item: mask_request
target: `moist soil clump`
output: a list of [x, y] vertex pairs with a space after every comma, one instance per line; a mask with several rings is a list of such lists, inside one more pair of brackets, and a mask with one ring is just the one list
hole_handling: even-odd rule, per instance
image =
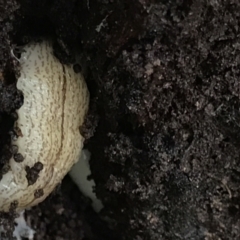
[[[116, 236], [123, 240], [194, 239], [240, 239], [240, 227], [239, 208], [240, 196], [239, 137], [240, 105], [239, 64], [239, 21], [240, 3], [236, 1], [152, 1], [132, 0], [114, 1], [86, 0], [56, 1], [24, 0], [18, 5], [13, 1], [7, 1], [7, 5], [0, 4], [1, 18], [0, 46], [1, 50], [0, 62], [1, 78], [0, 86], [1, 118], [2, 124], [0, 144], [2, 167], [11, 156], [10, 139], [12, 133], [11, 128], [15, 118], [14, 111], [21, 106], [22, 98], [14, 86], [18, 70], [18, 63], [11, 54], [13, 47], [41, 37], [51, 37], [54, 42], [55, 55], [64, 63], [74, 63], [74, 52], [81, 52], [84, 60], [81, 67], [84, 71], [91, 95], [91, 106], [85, 125], [81, 130], [86, 138], [86, 146], [92, 155], [90, 162], [92, 176], [96, 183], [96, 195], [102, 200], [105, 207], [100, 214], [105, 219], [105, 223], [96, 215], [88, 213], [89, 205], [69, 179], [65, 178], [62, 188], [45, 202], [27, 212], [36, 231], [36, 239], [95, 239], [117, 239]], [[9, 214], [9, 223], [14, 218]]]

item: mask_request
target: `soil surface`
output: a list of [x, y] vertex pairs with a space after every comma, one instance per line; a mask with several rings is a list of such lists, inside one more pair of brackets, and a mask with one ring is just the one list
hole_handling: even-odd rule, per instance
[[[13, 53], [17, 56], [17, 47], [30, 41], [42, 38], [52, 38], [56, 56], [64, 63], [73, 63], [75, 53], [80, 54], [83, 69], [91, 95], [90, 110], [82, 131], [86, 138], [85, 147], [93, 154], [90, 163], [93, 177], [96, 183], [96, 193], [103, 202], [105, 207], [99, 215], [93, 212], [88, 201], [79, 192], [67, 176], [60, 187], [43, 203], [27, 212], [30, 225], [37, 231], [35, 239], [63, 239], [82, 240], [90, 239], [151, 240], [167, 239], [180, 240], [195, 240], [240, 239], [240, 162], [239, 157], [240, 129], [239, 125], [240, 119], [240, 34], [239, 30], [240, 12], [240, 3], [236, 0], [227, 1], [203, 0], [165, 0], [161, 1], [147, 0], [50, 0], [22, 0], [17, 4], [14, 0], [0, 1], [0, 6], [0, 133], [0, 161], [1, 175], [5, 172], [4, 165], [9, 159], [13, 151], [9, 141], [13, 135], [12, 126], [16, 118], [15, 110], [21, 106], [24, 97], [16, 89], [15, 85], [19, 70], [18, 62]], [[14, 207], [10, 214], [1, 214], [1, 223], [8, 227], [10, 236], [15, 215]]]

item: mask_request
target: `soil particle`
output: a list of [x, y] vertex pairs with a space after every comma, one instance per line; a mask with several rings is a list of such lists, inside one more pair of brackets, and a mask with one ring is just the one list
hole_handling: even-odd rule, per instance
[[24, 159], [25, 158], [21, 155], [23, 154], [17, 153], [13, 155], [14, 160], [18, 163], [22, 162]]
[[35, 198], [39, 198], [43, 196], [44, 194], [44, 193], [43, 189], [37, 189], [34, 194]]
[[37, 180], [39, 176], [40, 171], [43, 169], [43, 164], [40, 162], [38, 162], [34, 164], [33, 167], [26, 166], [25, 170], [26, 172], [26, 177], [28, 181], [28, 185], [33, 185]]

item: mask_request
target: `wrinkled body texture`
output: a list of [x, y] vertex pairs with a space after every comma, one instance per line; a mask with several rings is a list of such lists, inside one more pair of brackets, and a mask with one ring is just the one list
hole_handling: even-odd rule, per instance
[[5, 174], [0, 182], [0, 211], [8, 211], [11, 203], [17, 200], [17, 209], [20, 210], [37, 204], [45, 199], [61, 181], [72, 166], [78, 160], [83, 144], [83, 138], [80, 134], [79, 128], [83, 123], [84, 117], [88, 108], [88, 91], [82, 75], [74, 72], [73, 68], [69, 66], [63, 65], [53, 56], [51, 44], [47, 42], [29, 44], [25, 47], [20, 59], [21, 69], [21, 75], [17, 82], [17, 88], [22, 91], [24, 98], [24, 102], [21, 108], [17, 112], [19, 116], [15, 127], [19, 129], [19, 136], [12, 144], [18, 146], [18, 152], [23, 158], [21, 161], [15, 160], [16, 156], [10, 159], [10, 170]]

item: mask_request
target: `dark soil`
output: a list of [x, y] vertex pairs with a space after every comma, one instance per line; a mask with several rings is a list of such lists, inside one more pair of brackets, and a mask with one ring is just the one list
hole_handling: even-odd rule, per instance
[[[239, 158], [240, 124], [240, 34], [239, 30], [240, 12], [240, 2], [236, 0], [227, 1], [185, 0], [166, 1], [132, 0], [115, 1], [111, 0], [53, 0], [49, 1], [37, 0], [23, 0], [18, 5], [13, 1], [1, 1], [0, 0], [0, 94], [0, 135], [1, 167], [11, 157], [10, 136], [14, 133], [10, 130], [15, 118], [14, 111], [22, 104], [22, 97], [15, 87], [18, 70], [17, 62], [10, 53], [12, 49], [29, 41], [44, 37], [53, 38], [56, 56], [64, 63], [74, 63], [74, 54], [82, 51], [85, 62], [82, 67], [86, 70], [86, 76], [91, 95], [90, 111], [82, 132], [86, 135], [86, 147], [92, 152], [91, 166], [97, 194], [102, 200], [105, 206], [101, 214], [109, 223], [104, 222], [90, 209], [88, 204], [68, 178], [64, 180], [62, 187], [46, 201], [28, 212], [33, 227], [37, 230], [36, 239], [71, 239], [76, 240], [91, 239], [152, 240], [166, 239], [183, 240], [240, 239], [240, 162]], [[8, 217], [2, 216], [3, 222], [10, 224], [15, 215], [13, 211]]]

